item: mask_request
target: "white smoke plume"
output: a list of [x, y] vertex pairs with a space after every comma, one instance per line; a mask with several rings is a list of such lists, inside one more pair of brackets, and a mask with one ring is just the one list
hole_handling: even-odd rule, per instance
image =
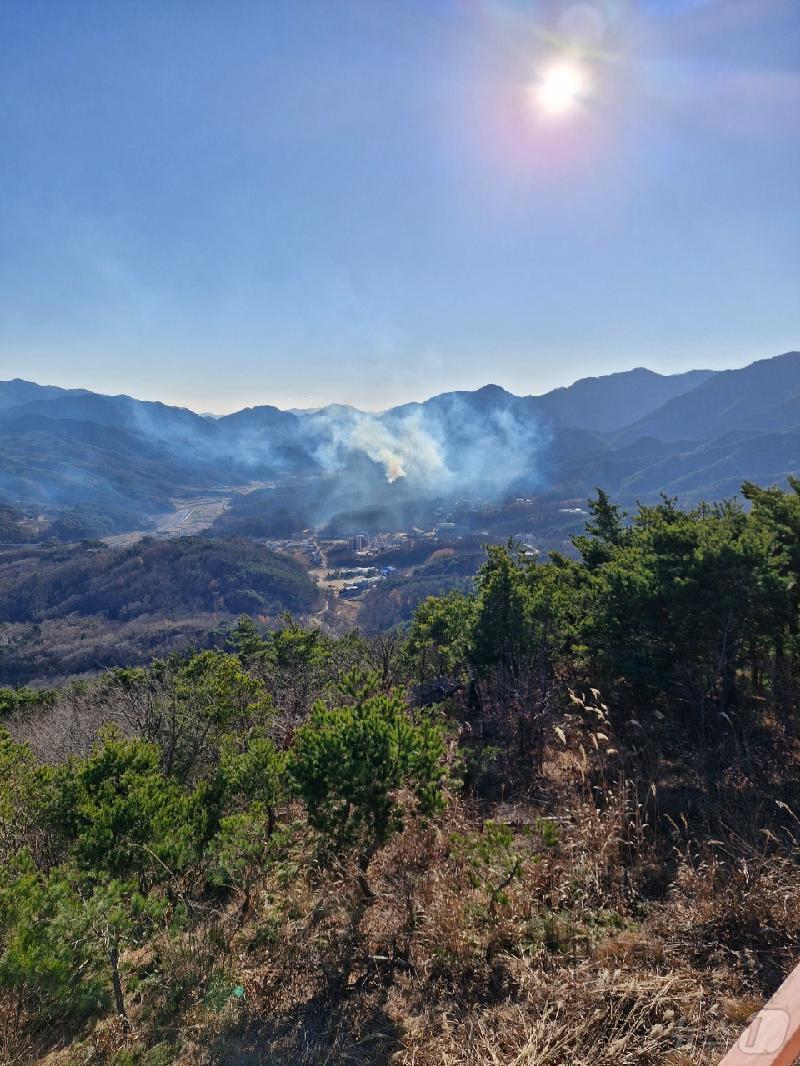
[[389, 484], [405, 481], [409, 489], [440, 493], [472, 491], [495, 495], [519, 478], [535, 481], [538, 454], [547, 437], [536, 416], [516, 398], [498, 389], [487, 404], [476, 404], [473, 396], [450, 394], [426, 405], [415, 405], [377, 415], [342, 407], [325, 408], [308, 418], [307, 426], [315, 457], [325, 471], [336, 474], [352, 467], [353, 461], [360, 453], [380, 466]]
[[435, 481], [447, 482], [451, 475], [444, 458], [442, 445], [426, 425], [422, 412], [415, 411], [389, 424], [378, 416], [350, 409], [327, 409], [312, 417], [313, 431], [320, 439], [315, 450], [316, 459], [329, 471], [337, 471], [344, 468], [354, 453], [360, 452], [382, 467], [389, 484], [406, 478], [411, 485], [428, 485]]
[[387, 480], [390, 484], [401, 478], [407, 478], [413, 482], [427, 482], [433, 479], [445, 479], [451, 476], [443, 457], [440, 445], [426, 428], [420, 413], [416, 412], [406, 418], [396, 427], [390, 427], [371, 416], [362, 416], [354, 427], [350, 440], [351, 446], [364, 451], [369, 457], [383, 466]]

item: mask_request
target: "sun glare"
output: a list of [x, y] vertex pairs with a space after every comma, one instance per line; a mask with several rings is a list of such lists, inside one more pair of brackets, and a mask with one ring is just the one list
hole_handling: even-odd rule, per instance
[[545, 67], [539, 77], [530, 88], [531, 100], [540, 111], [551, 116], [565, 115], [577, 107], [585, 96], [589, 88], [589, 80], [584, 69], [573, 60], [556, 61]]

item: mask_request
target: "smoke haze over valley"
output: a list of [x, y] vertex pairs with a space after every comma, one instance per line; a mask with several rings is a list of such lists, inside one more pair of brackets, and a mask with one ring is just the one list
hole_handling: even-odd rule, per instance
[[405, 624], [427, 595], [469, 588], [487, 543], [519, 542], [532, 557], [575, 552], [571, 539], [586, 521], [586, 501], [600, 485], [628, 509], [668, 494], [684, 506], [737, 496], [743, 481], [781, 485], [800, 470], [800, 352], [791, 352], [730, 371], [696, 370], [666, 377], [643, 368], [579, 381], [539, 396], [517, 396], [493, 384], [471, 392], [450, 392], [376, 413], [336, 404], [309, 411], [286, 411], [264, 404], [214, 418], [169, 405], [15, 380], [0, 383], [0, 590], [7, 604], [0, 614], [6, 677], [20, 681], [92, 671], [116, 663], [138, 661], [192, 641], [215, 642], [244, 610], [273, 625], [286, 608], [337, 632], [355, 625], [374, 632]]
[[268, 524], [275, 491], [292, 484], [299, 527], [323, 526], [338, 515], [352, 514], [352, 533], [360, 529], [359, 514], [369, 507], [383, 513], [382, 528], [404, 527], [411, 512], [423, 516], [432, 501], [480, 500], [498, 502], [510, 495], [585, 497], [599, 479], [627, 501], [666, 490], [691, 501], [704, 492], [734, 494], [743, 478], [782, 480], [795, 466], [800, 386], [800, 354], [791, 353], [731, 372], [694, 371], [669, 377], [642, 370], [585, 380], [540, 396], [517, 397], [492, 384], [473, 392], [447, 393], [376, 414], [336, 405], [310, 412], [290, 412], [263, 405], [213, 419], [162, 404], [49, 387], [16, 380], [0, 384], [0, 499], [7, 504], [62, 509], [93, 503], [127, 515], [130, 529], [137, 526], [136, 516], [152, 517], [169, 509], [172, 498], [210, 491], [222, 492], [249, 485], [256, 493], [234, 497], [234, 508], [259, 509]]

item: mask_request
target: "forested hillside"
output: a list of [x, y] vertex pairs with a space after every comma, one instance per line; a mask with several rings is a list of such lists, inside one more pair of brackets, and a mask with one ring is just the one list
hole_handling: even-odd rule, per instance
[[558, 498], [585, 496], [599, 483], [625, 502], [654, 501], [663, 489], [686, 505], [735, 494], [743, 480], [782, 484], [800, 465], [800, 352], [789, 352], [733, 370], [661, 375], [643, 368], [581, 380], [538, 396], [516, 396], [497, 385], [445, 393], [376, 413], [334, 404], [315, 411], [283, 411], [266, 403], [214, 419], [160, 403], [42, 386], [22, 381], [0, 382], [0, 503], [46, 510], [58, 539], [151, 528], [149, 523], [170, 511], [174, 500], [210, 493], [231, 498], [231, 507], [217, 518], [216, 529], [225, 535], [285, 537], [313, 527], [337, 535], [403, 529], [431, 523], [438, 508], [469, 498], [489, 502], [533, 494]]
[[[577, 557], [538, 562], [511, 546], [490, 548], [473, 591], [428, 598], [405, 633], [337, 638], [287, 622], [270, 632], [243, 618], [225, 648], [169, 658], [49, 692], [6, 691], [0, 701], [6, 729], [0, 742], [0, 1056], [4, 1062], [89, 1062], [120, 1066], [199, 1063], [526, 1064], [533, 1066], [712, 1066], [796, 960], [800, 937], [798, 685], [800, 678], [800, 481], [787, 492], [745, 485], [750, 511], [725, 503], [683, 512], [668, 498], [626, 517], [602, 492], [593, 500], [586, 532], [575, 539]], [[41, 610], [19, 588], [19, 611]]]
[[276, 613], [282, 610], [308, 611], [318, 600], [315, 588], [301, 565], [247, 540], [205, 540], [201, 538], [181, 538], [163, 542], [147, 538], [130, 547], [117, 550], [95, 542], [72, 548], [46, 548], [33, 553], [18, 553], [8, 556], [0, 573], [0, 619], [7, 621], [41, 621], [75, 611], [83, 615], [101, 614], [114, 620], [161, 612], [176, 614], [217, 610], [233, 613]]
[[287, 610], [301, 617], [319, 609], [321, 597], [305, 569], [292, 559], [247, 540], [188, 537], [169, 540], [147, 538], [128, 548], [112, 548], [101, 542], [84, 542], [77, 545], [9, 548], [0, 553], [0, 657], [0, 676], [9, 684], [96, 671], [106, 666], [128, 665], [146, 661], [177, 646], [206, 645], [213, 636], [209, 633], [227, 620], [230, 626], [242, 612], [274, 620]]

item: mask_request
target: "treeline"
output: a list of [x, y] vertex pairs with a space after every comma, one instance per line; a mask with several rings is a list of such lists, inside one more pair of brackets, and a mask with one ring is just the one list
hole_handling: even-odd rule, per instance
[[416, 678], [422, 682], [444, 674], [483, 684], [493, 697], [531, 704], [559, 677], [574, 683], [589, 682], [602, 690], [620, 724], [637, 714], [661, 711], [702, 739], [730, 728], [730, 714], [755, 693], [777, 700], [784, 715], [793, 707], [800, 663], [800, 482], [793, 480], [789, 492], [745, 484], [742, 491], [750, 510], [731, 502], [683, 511], [670, 498], [626, 516], [602, 491], [589, 504], [591, 515], [584, 534], [573, 538], [577, 560], [554, 552], [545, 566], [509, 548], [490, 547], [473, 595], [452, 595], [427, 601], [418, 610], [409, 632], [408, 651]]
[[206, 612], [273, 614], [288, 610], [300, 614], [318, 606], [319, 593], [301, 564], [246, 540], [209, 540], [198, 536], [165, 540], [146, 538], [127, 548], [111, 548], [99, 541], [71, 547], [52, 547], [0, 558], [0, 622], [36, 622], [78, 614], [124, 621], [145, 615], [183, 615]]
[[544, 564], [512, 545], [490, 547], [472, 590], [425, 599], [405, 632], [336, 637], [286, 621], [271, 633], [242, 617], [225, 649], [168, 658], [47, 693], [5, 693], [0, 705], [8, 730], [0, 735], [0, 1046], [8, 1061], [27, 1061], [54, 1043], [75, 1044], [84, 1060], [138, 1066], [179, 1061], [194, 1038], [215, 1051], [211, 1061], [375, 1062], [504, 1061], [714, 1062], [748, 1011], [724, 1006], [771, 992], [800, 942], [800, 876], [796, 875], [798, 776], [796, 706], [800, 651], [800, 481], [787, 491], [744, 486], [749, 511], [730, 503], [683, 512], [669, 499], [626, 516], [600, 491], [573, 558], [557, 554]]

